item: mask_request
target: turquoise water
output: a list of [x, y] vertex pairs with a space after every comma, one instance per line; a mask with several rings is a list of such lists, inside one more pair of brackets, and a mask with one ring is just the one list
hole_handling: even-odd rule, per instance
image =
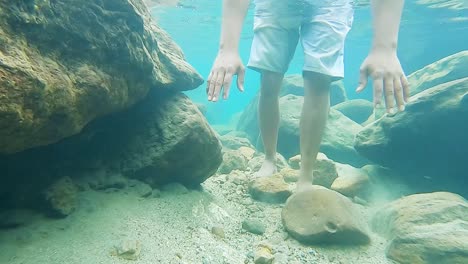
[[[418, 1], [406, 1], [401, 23], [399, 39], [399, 57], [406, 74], [410, 74], [426, 65], [467, 48], [468, 38], [466, 31], [468, 27], [468, 4], [466, 0], [450, 1], [420, 0]], [[152, 12], [158, 24], [169, 33], [174, 40], [181, 46], [188, 60], [206, 80], [217, 52], [220, 30], [222, 1], [206, 0], [180, 0], [181, 6], [166, 6], [154, 8]], [[348, 35], [345, 47], [345, 76], [344, 81], [349, 99], [358, 98], [371, 99], [371, 89], [366, 89], [361, 95], [353, 92], [357, 85], [360, 65], [366, 56], [370, 45], [372, 35], [371, 26], [371, 14], [369, 5], [358, 5], [355, 10], [353, 27]], [[212, 124], [226, 124], [234, 113], [241, 112], [257, 92], [259, 85], [259, 75], [251, 70], [247, 70], [245, 83], [246, 91], [242, 94], [238, 92], [235, 85], [228, 101], [220, 101], [216, 103], [209, 103], [206, 98], [204, 85], [187, 93], [195, 102], [206, 104], [207, 108], [207, 119]], [[244, 25], [240, 43], [240, 54], [245, 65], [248, 61], [252, 38], [253, 4], [251, 4]], [[299, 45], [287, 74], [300, 73], [302, 65], [302, 52]]]

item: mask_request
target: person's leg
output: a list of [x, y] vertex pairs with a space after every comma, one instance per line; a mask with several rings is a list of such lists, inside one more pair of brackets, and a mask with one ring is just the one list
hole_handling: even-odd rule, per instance
[[312, 185], [314, 164], [319, 151], [321, 141], [329, 111], [330, 101], [329, 89], [331, 80], [329, 76], [318, 73], [305, 71], [303, 74], [304, 78], [304, 102], [301, 115], [300, 124], [300, 144], [301, 160], [300, 177], [297, 186], [298, 190], [304, 189]]
[[[254, 173], [253, 177], [263, 177], [272, 175], [277, 171], [276, 166], [276, 156], [279, 122], [279, 94], [281, 87], [284, 74], [287, 70], [290, 62], [294, 54], [299, 38], [299, 30], [301, 21], [300, 16], [297, 15], [298, 9], [293, 9], [291, 14], [281, 12], [280, 15], [273, 13], [266, 13], [270, 8], [261, 8], [255, 11], [254, 22], [254, 34], [249, 62], [247, 66], [251, 69], [261, 73], [261, 81], [260, 94], [258, 106], [258, 121], [265, 154], [265, 158], [260, 170]], [[275, 8], [284, 7], [279, 10], [283, 10], [290, 7], [287, 1], [282, 1], [280, 5], [275, 5]]]
[[343, 60], [345, 39], [350, 29], [353, 18], [353, 11], [352, 6], [349, 0], [339, 0], [332, 6], [320, 1], [314, 2], [307, 6], [303, 23], [301, 27], [301, 42], [304, 52], [304, 66], [303, 68], [305, 96], [301, 119], [300, 134], [301, 162], [300, 179], [297, 184], [298, 190], [305, 189], [313, 183], [313, 172], [322, 137], [324, 132], [329, 111], [330, 101], [329, 89], [331, 81], [335, 81], [343, 78], [344, 74], [344, 67]]
[[265, 155], [265, 159], [260, 170], [253, 175], [256, 177], [262, 177], [269, 176], [277, 172], [276, 161], [277, 145], [279, 122], [279, 94], [284, 74], [268, 71], [262, 71], [261, 78], [261, 84], [259, 101], [258, 106], [258, 116], [259, 124]]

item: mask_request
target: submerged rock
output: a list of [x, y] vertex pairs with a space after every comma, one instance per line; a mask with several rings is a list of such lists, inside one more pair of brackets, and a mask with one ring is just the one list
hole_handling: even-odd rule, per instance
[[410, 195], [388, 204], [378, 211], [372, 220], [373, 229], [390, 239], [387, 249], [387, 257], [401, 264], [461, 264], [468, 263], [468, 204], [466, 200], [455, 194], [443, 192]]
[[349, 100], [338, 104], [333, 107], [333, 109], [337, 110], [355, 122], [361, 124], [368, 120], [372, 114], [374, 110], [373, 103], [367, 100], [361, 99], [356, 99], [352, 100]]
[[123, 259], [128, 260], [138, 260], [141, 252], [141, 242], [138, 240], [128, 240], [121, 242], [121, 245], [115, 246], [114, 250], [112, 252], [113, 255], [116, 255]]
[[468, 171], [468, 164], [466, 160], [468, 153], [468, 142], [466, 134], [468, 127], [468, 77], [436, 86], [411, 97], [411, 102], [407, 104], [405, 111], [392, 116], [386, 116], [366, 127], [356, 136], [355, 148], [361, 154], [374, 162], [399, 172], [409, 181], [422, 190], [439, 189], [449, 189], [465, 194], [467, 189], [462, 187], [463, 177], [463, 171]]
[[266, 226], [258, 219], [247, 219], [242, 222], [242, 228], [247, 231], [253, 234], [262, 235], [264, 234], [266, 230]]
[[76, 208], [77, 193], [78, 191], [76, 186], [70, 178], [71, 177], [62, 177], [51, 185], [45, 192], [44, 197], [51, 215], [59, 217], [64, 217], [70, 215]]
[[307, 244], [351, 244], [356, 245], [369, 243], [370, 241], [365, 224], [365, 220], [360, 216], [354, 204], [346, 197], [334, 191], [318, 186], [314, 186], [308, 189], [294, 193], [287, 201], [282, 213], [282, 220], [285, 228], [289, 234], [300, 242]]
[[238, 150], [233, 150], [225, 149], [223, 152], [223, 162], [220, 167], [219, 166], [218, 172], [222, 174], [227, 174], [234, 170], [246, 170], [248, 162], [246, 157], [240, 153], [239, 152]]
[[336, 164], [338, 176], [333, 182], [330, 188], [344, 195], [349, 197], [353, 197], [362, 194], [366, 190], [369, 185], [369, 178], [365, 171], [345, 164]]
[[92, 0], [80, 1], [0, 1], [0, 139], [0, 154], [10, 154], [31, 148], [50, 144], [80, 132], [86, 124], [99, 117], [126, 109], [144, 98], [150, 90], [165, 92], [170, 91], [174, 92], [196, 88], [202, 83], [201, 76], [186, 62], [180, 49], [167, 34], [153, 23], [145, 5], [139, 0], [114, 0], [111, 5], [105, 1]]
[[284, 203], [291, 194], [291, 190], [289, 189], [289, 185], [285, 182], [281, 174], [277, 173], [273, 175], [268, 177], [261, 177], [253, 179], [249, 185], [249, 191], [253, 199], [269, 203]]
[[437, 85], [468, 77], [467, 69], [468, 65], [468, 49], [451, 55], [426, 66], [420, 70], [416, 71], [408, 76], [408, 81], [410, 85], [410, 90], [412, 96]]

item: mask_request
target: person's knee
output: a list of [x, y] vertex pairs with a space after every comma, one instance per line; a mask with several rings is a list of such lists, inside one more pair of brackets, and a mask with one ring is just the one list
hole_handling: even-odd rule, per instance
[[331, 77], [327, 75], [315, 72], [305, 71], [303, 72], [304, 84], [305, 94], [317, 95], [329, 93], [331, 81]]
[[283, 74], [269, 71], [263, 71], [261, 75], [261, 89], [260, 93], [261, 97], [265, 99], [272, 98], [276, 98], [280, 95], [279, 94], [281, 88], [284, 75]]

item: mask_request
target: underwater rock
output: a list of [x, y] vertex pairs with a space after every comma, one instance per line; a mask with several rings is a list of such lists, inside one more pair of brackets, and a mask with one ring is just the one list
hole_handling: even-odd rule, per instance
[[153, 190], [150, 185], [147, 184], [138, 180], [131, 179], [129, 185], [133, 190], [139, 197], [146, 198], [152, 195], [153, 194]]
[[319, 153], [317, 157], [316, 161], [314, 165], [313, 178], [313, 184], [322, 186], [328, 188], [330, 188], [332, 184], [338, 176], [337, 167], [335, 162], [322, 153]]
[[123, 259], [128, 260], [138, 260], [139, 257], [141, 252], [141, 242], [137, 240], [125, 240], [119, 245], [114, 247], [114, 249], [111, 253], [112, 255], [116, 255]]
[[[198, 185], [216, 172], [222, 161], [221, 144], [206, 120], [193, 103], [183, 94], [170, 95], [150, 94], [147, 98], [127, 111], [107, 116], [91, 123], [79, 134], [45, 147], [36, 148], [12, 155], [0, 157], [0, 167], [5, 173], [1, 175], [6, 185], [0, 185], [0, 196], [5, 203], [19, 207], [17, 197], [34, 200], [34, 195], [43, 190], [59, 175], [68, 175], [79, 182], [87, 175], [98, 176], [95, 188], [106, 188], [111, 185], [126, 186], [129, 178], [139, 179], [153, 187], [172, 182], [179, 182], [190, 187]], [[122, 180], [108, 181], [115, 175], [119, 175]]]
[[411, 95], [414, 95], [432, 87], [459, 79], [468, 77], [467, 69], [468, 67], [468, 49], [451, 55], [426, 66], [420, 70], [416, 71], [408, 76], [408, 83], [409, 81]]
[[[282, 87], [280, 91], [280, 95], [281, 97], [288, 94], [296, 95], [300, 96], [304, 96], [304, 89], [303, 78], [301, 74], [294, 74], [285, 76]], [[341, 103], [347, 100], [347, 97], [343, 81], [336, 81], [331, 83], [330, 92], [330, 105], [333, 106], [337, 104]]]
[[225, 149], [223, 152], [223, 162], [220, 167], [219, 166], [218, 172], [222, 174], [227, 174], [234, 170], [240, 170], [242, 171], [247, 169], [247, 163], [248, 165], [247, 158], [243, 155], [238, 152], [240, 151]]
[[358, 195], [365, 191], [365, 190], [369, 185], [369, 178], [367, 174], [362, 170], [351, 166], [346, 164], [342, 164], [336, 163], [337, 172], [338, 176], [333, 182], [330, 189], [331, 189], [349, 197], [353, 197]]
[[247, 137], [246, 133], [245, 133], [241, 131], [232, 131], [220, 137], [223, 147], [225, 147], [231, 149], [236, 150], [243, 146], [248, 147], [253, 149], [254, 147], [250, 142]]
[[301, 155], [299, 154], [295, 156], [294, 156], [290, 158], [289, 158], [288, 162], [291, 168], [296, 169], [296, 170], [300, 169]]
[[272, 249], [271, 248], [266, 246], [261, 245], [257, 247], [257, 248], [254, 255], [254, 263], [257, 264], [269, 264], [273, 263], [274, 257], [272, 253]]
[[262, 235], [264, 234], [266, 230], [266, 226], [258, 219], [247, 219], [242, 222], [242, 228], [247, 231], [253, 234]]
[[281, 174], [285, 182], [289, 183], [293, 182], [297, 182], [299, 180], [300, 172], [299, 170], [290, 168], [283, 168], [279, 173]]
[[172, 41], [168, 34], [153, 23], [149, 12], [141, 0], [114, 0], [111, 4], [106, 1], [90, 0], [75, 1], [0, 1], [0, 120], [0, 153], [9, 154], [36, 147], [50, 144], [80, 132], [86, 124], [99, 117], [126, 109], [144, 98], [150, 90], [165, 92], [174, 92], [193, 89], [199, 86], [203, 81], [201, 77], [185, 60], [180, 48]]
[[466, 131], [468, 131], [468, 77], [436, 86], [426, 90], [412, 97], [407, 105], [406, 110], [393, 116], [387, 115], [363, 129], [356, 137], [355, 147], [358, 152], [373, 162], [398, 172], [404, 180], [423, 191], [444, 189], [467, 194], [467, 189], [460, 183], [465, 181], [463, 172], [468, 171], [468, 163], [466, 162], [468, 154], [468, 143]]
[[353, 100], [348, 100], [333, 106], [333, 109], [337, 110], [355, 122], [361, 124], [368, 120], [372, 114], [374, 110], [373, 103], [367, 100], [361, 99], [355, 99]]
[[264, 202], [271, 203], [284, 203], [291, 194], [292, 193], [287, 183], [284, 181], [282, 176], [278, 173], [268, 177], [262, 177], [256, 178], [251, 181], [249, 185], [249, 191], [253, 199]]
[[372, 228], [389, 239], [389, 244], [387, 248], [387, 257], [401, 264], [461, 264], [468, 263], [468, 202], [459, 195], [445, 192], [436, 192], [411, 195], [392, 202], [386, 205], [376, 213], [372, 220]]
[[[330, 188], [332, 184], [338, 176], [338, 173], [336, 163], [328, 158], [324, 153], [318, 153], [316, 161], [314, 165], [313, 178], [313, 184], [322, 186], [328, 188]], [[297, 155], [289, 160], [289, 163], [293, 165], [296, 169], [290, 169], [286, 168], [281, 170], [280, 172], [286, 182], [294, 182], [298, 181], [299, 177], [299, 167], [301, 156]]]
[[[369, 162], [357, 153], [353, 147], [355, 135], [362, 129], [362, 126], [356, 123], [338, 111], [331, 108], [320, 150], [322, 152], [335, 161], [352, 165], [358, 167], [365, 165]], [[278, 139], [278, 152], [288, 159], [300, 153], [299, 140], [299, 123], [303, 101], [303, 97], [292, 95], [287, 95], [280, 98], [280, 123]], [[243, 117], [239, 123], [238, 129], [246, 132], [252, 142], [256, 142], [259, 132], [256, 115], [256, 112], [251, 112], [249, 106], [245, 111]]]
[[315, 185], [307, 189], [295, 193], [289, 197], [282, 211], [282, 219], [284, 227], [291, 236], [300, 242], [306, 244], [350, 244], [355, 245], [364, 244], [368, 244], [370, 241], [364, 219], [359, 214], [353, 203], [346, 197], [337, 192]]
[[70, 177], [62, 177], [45, 190], [44, 197], [47, 204], [48, 210], [50, 210], [50, 215], [58, 217], [65, 217], [71, 214], [75, 210], [76, 206], [77, 195], [78, 191], [77, 188]]

